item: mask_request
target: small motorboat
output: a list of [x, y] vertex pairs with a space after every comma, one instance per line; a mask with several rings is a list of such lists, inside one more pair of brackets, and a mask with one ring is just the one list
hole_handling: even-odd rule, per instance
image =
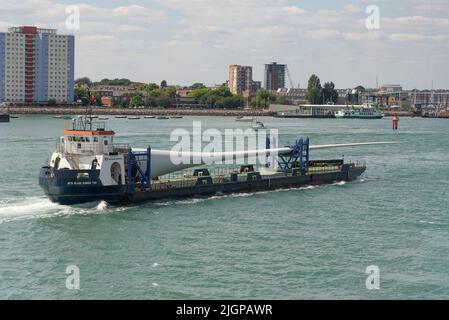
[[123, 116], [121, 115], [117, 116], [114, 117], [116, 118], [121, 119], [125, 119], [128, 117], [125, 115]]
[[254, 118], [249, 116], [242, 116], [235, 118], [235, 121], [246, 122], [253, 122], [254, 120]]
[[252, 129], [256, 130], [255, 131], [263, 129], [266, 129], [265, 125], [261, 122], [259, 121], [255, 121], [252, 125]]
[[180, 116], [172, 116], [169, 118], [176, 119], [180, 119], [184, 117]]
[[157, 119], [160, 120], [166, 120], [170, 118], [166, 116], [165, 116], [158, 116]]
[[140, 119], [140, 117], [134, 116], [130, 117], [127, 118], [130, 120], [136, 120]]
[[100, 117], [97, 119], [102, 120], [109, 120], [109, 118], [107, 117]]
[[144, 118], [149, 119], [153, 119], [156, 117], [154, 116], [144, 116]]

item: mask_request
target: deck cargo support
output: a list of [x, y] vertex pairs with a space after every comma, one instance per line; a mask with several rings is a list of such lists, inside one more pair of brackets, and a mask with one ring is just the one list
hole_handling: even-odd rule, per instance
[[140, 184], [142, 190], [151, 188], [151, 148], [149, 145], [146, 152], [133, 152], [131, 149], [128, 153], [127, 160], [127, 182], [128, 186], [133, 186], [136, 184]]
[[291, 152], [284, 154], [278, 155], [278, 164], [280, 170], [286, 172], [290, 172], [294, 168], [299, 168], [303, 174], [307, 171], [309, 164], [309, 138], [305, 139], [301, 138], [302, 139], [297, 140], [295, 144], [291, 146], [286, 146], [291, 149]]

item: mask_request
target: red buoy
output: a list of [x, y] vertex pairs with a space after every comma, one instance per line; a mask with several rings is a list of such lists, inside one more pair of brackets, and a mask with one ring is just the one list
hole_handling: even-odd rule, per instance
[[393, 130], [398, 130], [399, 117], [395, 114], [392, 119], [392, 126]]

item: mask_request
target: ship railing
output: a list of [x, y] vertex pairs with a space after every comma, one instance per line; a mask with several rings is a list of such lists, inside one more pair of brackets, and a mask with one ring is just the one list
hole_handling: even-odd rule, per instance
[[84, 145], [82, 149], [66, 149], [64, 145], [65, 144], [57, 143], [56, 146], [56, 151], [62, 154], [72, 153], [73, 154], [101, 154], [102, 152], [102, 147], [97, 145], [87, 145], [89, 146]]
[[64, 144], [58, 143], [56, 143], [56, 145], [55, 150], [59, 153], [63, 154], [65, 153], [65, 149], [63, 145]]
[[333, 172], [337, 172], [341, 171], [341, 166], [337, 165], [338, 166], [329, 166], [313, 167], [309, 167], [307, 173], [309, 174], [326, 173]]
[[[193, 176], [194, 170], [195, 169], [187, 169], [179, 171], [176, 172], [161, 176], [160, 179], [163, 180], [176, 180], [198, 178], [198, 176]], [[239, 173], [239, 168], [233, 167], [219, 167], [215, 168], [208, 168], [209, 173], [212, 178], [227, 176], [228, 176], [232, 173]]]
[[180, 180], [173, 180], [155, 181], [153, 180], [151, 184], [151, 190], [159, 191], [160, 190], [168, 190], [178, 188], [191, 187], [195, 185], [196, 185], [197, 180], [195, 179], [182, 179]]
[[114, 144], [113, 147], [113, 152], [122, 153], [128, 153], [131, 149], [130, 145], [127, 143], [120, 143], [118, 144]]
[[[157, 180], [153, 180], [151, 183], [151, 190], [167, 190], [177, 188], [191, 187], [196, 185], [198, 178], [206, 176], [193, 176], [194, 169], [188, 169], [173, 173], [162, 176]], [[231, 173], [239, 173], [239, 170], [237, 168], [227, 167], [222, 167], [218, 168], [212, 168], [208, 169], [213, 182], [211, 183], [215, 184], [229, 182]], [[246, 177], [247, 173], [241, 173]]]
[[358, 161], [357, 160], [354, 164], [354, 166], [358, 168], [362, 168], [367, 166], [366, 161], [362, 160]]

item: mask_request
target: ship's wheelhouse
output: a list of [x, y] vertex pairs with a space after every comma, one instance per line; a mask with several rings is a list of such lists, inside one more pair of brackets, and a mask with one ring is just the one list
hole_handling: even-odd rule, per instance
[[60, 145], [63, 149], [65, 153], [77, 155], [81, 155], [92, 154], [96, 155], [107, 154], [112, 153], [114, 148], [114, 140], [113, 142], [114, 132], [112, 131], [93, 131], [64, 130], [64, 136], [61, 137]]

